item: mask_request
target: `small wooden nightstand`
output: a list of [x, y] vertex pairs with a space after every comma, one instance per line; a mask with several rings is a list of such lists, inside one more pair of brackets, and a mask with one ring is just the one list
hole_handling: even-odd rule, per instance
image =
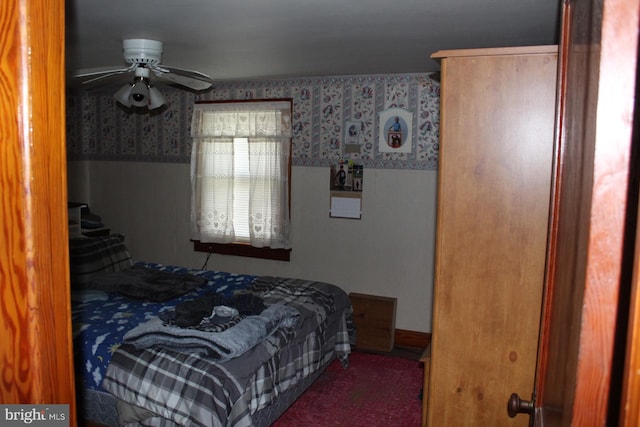
[[350, 293], [349, 296], [353, 309], [353, 317], [356, 328], [356, 348], [379, 351], [390, 352], [394, 346], [395, 324], [396, 306], [397, 302], [396, 298], [378, 296], [356, 293]]
[[422, 427], [426, 426], [427, 414], [428, 394], [429, 380], [430, 364], [431, 348], [431, 344], [429, 344], [424, 351], [422, 355], [419, 360], [424, 364], [423, 388], [422, 395]]

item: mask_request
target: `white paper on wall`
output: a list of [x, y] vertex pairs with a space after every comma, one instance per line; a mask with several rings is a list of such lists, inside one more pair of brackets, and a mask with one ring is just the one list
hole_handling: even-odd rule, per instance
[[333, 217], [351, 218], [360, 219], [361, 217], [361, 197], [349, 197], [331, 196], [330, 216]]

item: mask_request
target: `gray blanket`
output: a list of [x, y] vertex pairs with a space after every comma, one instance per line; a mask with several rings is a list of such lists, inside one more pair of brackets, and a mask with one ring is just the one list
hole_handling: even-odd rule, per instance
[[235, 325], [221, 332], [210, 332], [192, 328], [184, 328], [167, 324], [157, 317], [141, 324], [124, 335], [123, 343], [131, 344], [140, 349], [156, 346], [162, 349], [208, 356], [220, 362], [226, 361], [239, 356], [264, 340], [280, 328], [291, 329], [297, 325], [300, 314], [295, 308], [280, 304], [275, 304], [268, 307], [259, 315], [247, 316]]

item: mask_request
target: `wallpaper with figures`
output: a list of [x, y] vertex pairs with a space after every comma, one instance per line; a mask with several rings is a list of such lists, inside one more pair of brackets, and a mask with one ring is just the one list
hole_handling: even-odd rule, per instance
[[[162, 88], [167, 104], [158, 111], [130, 113], [115, 102], [110, 92], [84, 92], [67, 96], [67, 147], [69, 160], [109, 160], [171, 162], [189, 162], [191, 149], [189, 130], [193, 103], [197, 100], [230, 100], [284, 98], [292, 98], [294, 102], [292, 165], [297, 166], [325, 166], [334, 164], [341, 159], [363, 164], [365, 168], [437, 169], [439, 142], [439, 105], [440, 85], [426, 74], [397, 74], [252, 81], [233, 81], [216, 83], [212, 91], [199, 96], [173, 88]], [[402, 108], [413, 113], [411, 152], [380, 152], [378, 114], [390, 108]], [[359, 152], [349, 152], [343, 148], [346, 137], [345, 122], [359, 122]]]

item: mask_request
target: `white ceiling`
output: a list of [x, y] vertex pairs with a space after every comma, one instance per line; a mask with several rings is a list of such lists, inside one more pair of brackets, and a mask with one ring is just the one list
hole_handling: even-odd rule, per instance
[[237, 80], [274, 78], [429, 72], [440, 70], [438, 63], [430, 58], [431, 53], [446, 49], [553, 44], [557, 43], [561, 0], [353, 0], [349, 1], [321, 0], [136, 0], [67, 0], [67, 69], [71, 72], [76, 69], [106, 66], [123, 67], [122, 42], [123, 38], [149, 38], [164, 42], [163, 65], [204, 72], [216, 80]]

